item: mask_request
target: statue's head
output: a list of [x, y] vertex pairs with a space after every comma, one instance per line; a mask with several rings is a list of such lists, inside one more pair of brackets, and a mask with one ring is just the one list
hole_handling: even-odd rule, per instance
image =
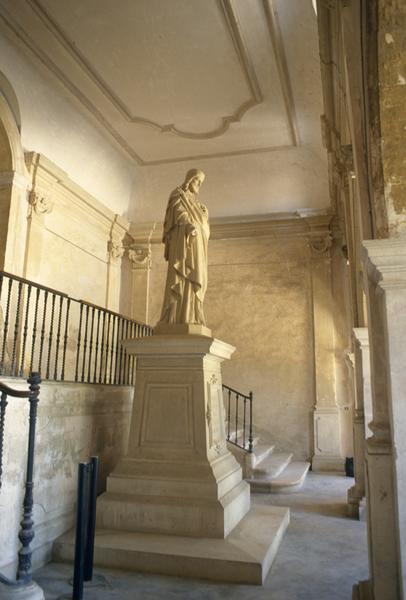
[[205, 175], [202, 170], [196, 169], [190, 169], [187, 173], [182, 187], [185, 191], [189, 191], [195, 194], [199, 192], [201, 185], [205, 179]]

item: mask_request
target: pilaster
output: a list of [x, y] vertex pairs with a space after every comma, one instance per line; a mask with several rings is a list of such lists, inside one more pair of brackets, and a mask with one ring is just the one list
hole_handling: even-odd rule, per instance
[[122, 259], [125, 251], [124, 238], [127, 232], [126, 222], [117, 215], [111, 227], [109, 239], [107, 243], [107, 256], [108, 254], [107, 265], [106, 294], [106, 308], [116, 312], [120, 312], [121, 273]]
[[132, 281], [131, 304], [131, 317], [136, 320], [145, 323], [149, 323], [149, 290], [150, 274], [152, 263], [152, 258], [151, 243], [144, 244], [132, 244], [128, 249], [128, 255], [132, 268]]
[[360, 505], [366, 493], [365, 470], [365, 441], [367, 436], [372, 433], [367, 424], [372, 420], [371, 390], [370, 381], [369, 345], [368, 328], [353, 328], [354, 372], [355, 401], [353, 417], [354, 463], [355, 485], [348, 492], [348, 502], [349, 516], [356, 518], [360, 518]]
[[312, 470], [343, 470], [344, 462], [341, 453], [340, 412], [336, 402], [333, 303], [331, 284], [331, 257], [332, 237], [329, 229], [331, 216], [316, 223], [312, 223], [308, 237], [308, 241], [311, 254], [311, 267], [313, 310], [315, 373], [314, 441], [314, 454], [312, 462]]

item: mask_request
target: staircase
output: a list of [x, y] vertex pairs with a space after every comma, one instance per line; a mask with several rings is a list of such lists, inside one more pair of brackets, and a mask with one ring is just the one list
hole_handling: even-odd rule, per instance
[[253, 432], [252, 416], [253, 394], [245, 395], [223, 384], [226, 417], [227, 439], [228, 448], [242, 466], [244, 479], [250, 484], [252, 492], [273, 493], [284, 493], [297, 491], [302, 487], [311, 463], [305, 461], [294, 461], [292, 453], [274, 451], [276, 446], [261, 441], [260, 437]]

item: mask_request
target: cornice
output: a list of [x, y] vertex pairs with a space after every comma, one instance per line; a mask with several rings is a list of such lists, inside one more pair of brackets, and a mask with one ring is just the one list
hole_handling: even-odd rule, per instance
[[[214, 240], [238, 238], [265, 237], [285, 238], [300, 237], [308, 238], [315, 231], [319, 236], [329, 234], [329, 225], [333, 216], [326, 211], [305, 210], [289, 213], [274, 213], [263, 215], [247, 215], [239, 217], [221, 217], [210, 219], [210, 239]], [[130, 227], [130, 234], [136, 243], [145, 243], [149, 241], [154, 244], [162, 242], [162, 223], [150, 222], [143, 223], [132, 223]]]
[[32, 190], [35, 195], [36, 188], [40, 188], [41, 192], [48, 193], [53, 202], [58, 198], [67, 197], [73, 208], [86, 213], [106, 230], [110, 232], [112, 226], [124, 235], [129, 230], [130, 224], [126, 219], [116, 214], [86, 191], [79, 185], [70, 179], [66, 172], [61, 169], [50, 160], [41, 154], [35, 153], [26, 153], [25, 158], [27, 167], [32, 179]]
[[369, 339], [368, 328], [366, 327], [361, 327], [363, 328], [357, 327], [359, 328], [353, 328], [353, 338], [355, 343], [360, 347], [369, 347]]
[[362, 257], [369, 279], [375, 283], [381, 289], [386, 290], [406, 287], [406, 240], [389, 238], [383, 239], [368, 240], [363, 242]]

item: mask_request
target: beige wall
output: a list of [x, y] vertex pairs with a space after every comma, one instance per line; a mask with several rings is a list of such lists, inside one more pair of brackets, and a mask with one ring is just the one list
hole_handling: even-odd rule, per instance
[[[255, 399], [254, 410], [254, 425], [280, 449], [294, 452], [296, 457], [309, 457], [312, 452], [312, 417], [314, 401], [314, 380], [312, 322], [312, 309], [309, 254], [306, 238], [277, 239], [270, 237], [252, 237], [243, 239], [213, 239], [209, 247], [209, 285], [205, 303], [206, 318], [214, 336], [234, 345], [237, 349], [231, 360], [224, 364], [223, 382], [244, 392], [253, 391]], [[155, 323], [159, 315], [166, 269], [160, 245], [154, 245], [150, 287], [150, 322]]]
[[[100, 455], [100, 467], [99, 492], [105, 489], [105, 478], [112, 470], [120, 456], [126, 451], [133, 394], [133, 388], [126, 387], [46, 382], [41, 386], [36, 439], [34, 505], [35, 537], [32, 544], [34, 567], [49, 561], [53, 539], [72, 526], [74, 519], [74, 507], [76, 499], [77, 477], [77, 463], [93, 455]], [[3, 475], [3, 483], [0, 495], [0, 572], [14, 578], [17, 553], [19, 544], [17, 536], [21, 517], [25, 471], [28, 422], [28, 400], [9, 398], [6, 417]], [[18, 379], [2, 379], [9, 385], [27, 390], [27, 384]]]

